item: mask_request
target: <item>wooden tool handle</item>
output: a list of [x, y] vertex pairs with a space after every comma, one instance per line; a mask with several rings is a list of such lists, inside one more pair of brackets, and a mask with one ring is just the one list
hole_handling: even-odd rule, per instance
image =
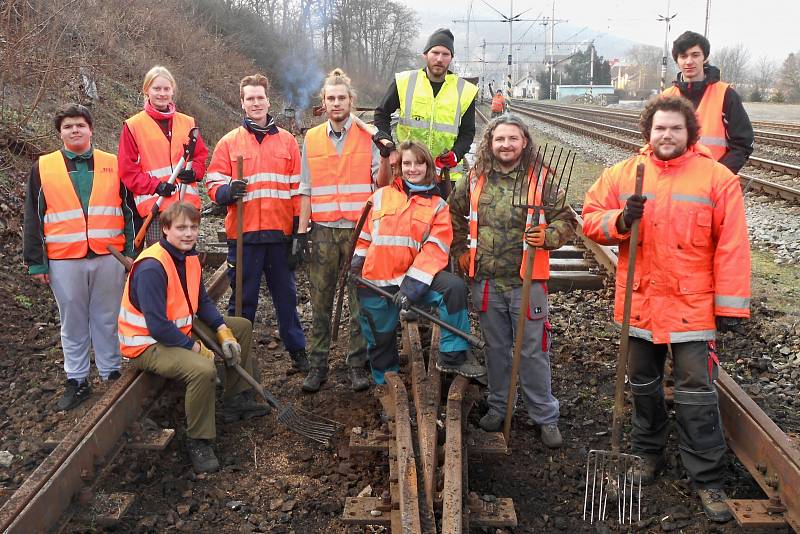
[[[236, 239], [235, 292], [234, 315], [241, 317], [242, 313], [243, 254], [243, 199], [239, 198], [236, 202]], [[243, 156], [237, 156], [237, 180], [243, 180]]]

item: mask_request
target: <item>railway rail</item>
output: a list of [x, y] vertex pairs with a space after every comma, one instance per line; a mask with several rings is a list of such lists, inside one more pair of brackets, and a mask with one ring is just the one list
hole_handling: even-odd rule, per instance
[[[588, 136], [609, 144], [633, 151], [638, 151], [641, 146], [641, 141], [633, 141], [632, 138], [640, 138], [640, 132], [633, 129], [610, 125], [600, 122], [560, 114], [540, 108], [551, 108], [555, 105], [543, 105], [533, 108], [515, 103], [509, 108], [518, 113], [543, 121], [584, 136]], [[739, 177], [743, 187], [758, 190], [770, 195], [793, 201], [800, 201], [800, 189], [792, 186], [744, 173], [740, 173]], [[747, 164], [767, 171], [772, 171], [793, 177], [800, 177], [800, 166], [751, 156]]]
[[[529, 103], [524, 105], [532, 109], [547, 109], [570, 114], [576, 114], [599, 117], [631, 124], [638, 124], [639, 113], [617, 110], [612, 110], [581, 106], [574, 106], [554, 104], [533, 104]], [[778, 131], [762, 129], [759, 122], [754, 120], [754, 135], [757, 142], [762, 144], [800, 150], [800, 125], [782, 122], [780, 128], [786, 131]], [[774, 129], [776, 126], [768, 126]]]

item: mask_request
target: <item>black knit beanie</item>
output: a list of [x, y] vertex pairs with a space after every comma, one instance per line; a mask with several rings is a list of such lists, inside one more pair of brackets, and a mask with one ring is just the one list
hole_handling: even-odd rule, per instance
[[439, 28], [429, 38], [425, 46], [423, 53], [427, 53], [432, 47], [440, 45], [446, 47], [454, 56], [454, 37], [451, 31], [447, 28]]

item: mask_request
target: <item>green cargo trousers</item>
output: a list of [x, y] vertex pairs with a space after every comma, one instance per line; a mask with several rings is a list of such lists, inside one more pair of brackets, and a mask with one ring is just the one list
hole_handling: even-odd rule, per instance
[[[185, 406], [188, 437], [195, 439], [214, 439], [216, 435], [215, 414], [215, 388], [216, 368], [214, 361], [182, 347], [167, 346], [157, 343], [148, 348], [136, 358], [130, 359], [135, 368], [169, 378], [180, 380], [186, 385]], [[241, 366], [252, 375], [253, 369], [250, 353], [252, 344], [252, 325], [249, 320], [243, 318], [224, 316], [224, 322], [232, 330], [242, 349], [241, 358]], [[224, 400], [252, 387], [232, 368], [226, 367]], [[207, 332], [210, 337], [216, 338], [216, 332], [195, 317], [193, 327]]]
[[[309, 277], [311, 284], [311, 300], [313, 312], [309, 362], [312, 367], [328, 369], [328, 356], [330, 348], [331, 329], [334, 312], [334, 303], [339, 268], [349, 251], [352, 228], [333, 228], [316, 224], [311, 233], [312, 250], [309, 265]], [[366, 341], [362, 335], [358, 319], [360, 311], [357, 294], [354, 287], [348, 283], [348, 294], [350, 315], [349, 324], [349, 342], [346, 362], [349, 367], [363, 367], [367, 360]]]

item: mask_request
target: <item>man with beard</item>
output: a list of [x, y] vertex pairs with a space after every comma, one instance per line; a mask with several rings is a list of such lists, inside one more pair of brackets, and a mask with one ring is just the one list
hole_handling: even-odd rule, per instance
[[[720, 417], [715, 383], [719, 362], [715, 345], [716, 332], [738, 331], [740, 320], [749, 317], [750, 256], [742, 193], [736, 176], [725, 166], [715, 161], [709, 150], [698, 142], [700, 129], [691, 103], [682, 97], [665, 96], [655, 97], [642, 112], [641, 133], [649, 143], [636, 155], [606, 170], [586, 194], [583, 212], [585, 234], [600, 244], [620, 246], [616, 283], [615, 322], [622, 323], [630, 231], [633, 222], [641, 218], [630, 318], [630, 340], [627, 371], [633, 396], [632, 452], [644, 458], [643, 483], [652, 483], [666, 465], [667, 415], [662, 384], [665, 360], [669, 354], [673, 359], [674, 396], [682, 462], [710, 520], [724, 522], [731, 518], [722, 487], [726, 447]], [[642, 195], [635, 194], [636, 167], [645, 164]]]
[[[477, 311], [486, 347], [489, 409], [478, 424], [486, 431], [499, 431], [503, 426], [510, 384], [513, 347], [521, 304], [525, 260], [531, 247], [535, 247], [529, 307], [525, 324], [519, 378], [529, 417], [538, 426], [542, 441], [547, 447], [558, 448], [564, 443], [558, 427], [559, 403], [552, 393], [550, 358], [551, 327], [548, 318], [547, 281], [549, 277], [549, 251], [563, 246], [574, 234], [574, 220], [567, 209], [544, 209], [544, 220], [532, 221], [533, 211], [513, 206], [515, 179], [531, 180], [537, 150], [527, 127], [518, 117], [506, 114], [491, 120], [487, 126], [478, 149], [477, 159], [468, 179], [459, 181], [449, 199], [454, 236], [451, 251], [461, 270], [470, 278], [473, 307]], [[536, 193], [536, 201], [540, 206], [545, 198], [557, 198], [559, 191], [544, 190]]]
[[673, 86], [663, 91], [666, 96], [682, 96], [690, 100], [695, 108], [701, 132], [700, 142], [708, 148], [715, 159], [736, 173], [744, 166], [753, 150], [754, 136], [752, 126], [738, 94], [730, 85], [720, 80], [720, 69], [707, 63], [711, 45], [704, 36], [687, 30], [673, 42], [672, 55], [680, 70], [677, 80], [673, 82]]
[[[273, 119], [268, 113], [270, 104], [268, 96], [269, 82], [265, 76], [258, 74], [244, 77], [240, 82], [240, 101], [245, 115], [242, 125], [223, 136], [214, 149], [206, 180], [209, 196], [216, 203], [227, 207], [225, 226], [229, 250], [227, 259], [232, 290], [227, 313], [233, 315], [235, 307], [235, 270], [242, 267], [242, 315], [253, 323], [258, 303], [261, 278], [265, 276], [277, 316], [281, 340], [294, 361], [305, 358], [305, 338], [296, 309], [296, 289], [294, 273], [289, 268], [288, 250], [293, 236], [297, 236], [299, 213], [300, 152], [296, 141], [291, 133], [276, 126]], [[236, 203], [241, 198], [243, 202], [243, 243], [237, 243], [237, 216]], [[243, 180], [235, 179], [238, 156], [243, 156]], [[236, 265], [236, 249], [239, 245], [243, 247], [243, 266]]]
[[[384, 139], [391, 139], [390, 119], [393, 112], [399, 109], [400, 115], [396, 131], [397, 141], [416, 140], [426, 145], [434, 157], [437, 170], [456, 167], [469, 149], [475, 134], [475, 99], [478, 87], [447, 70], [454, 56], [454, 37], [448, 28], [439, 28], [429, 38], [422, 54], [426, 64], [425, 68], [397, 73], [394, 80], [374, 114], [375, 124]], [[459, 179], [461, 172], [450, 172], [453, 185]], [[393, 166], [400, 162], [394, 154], [390, 161]], [[443, 192], [451, 188], [448, 184], [441, 187]]]
[[[388, 161], [389, 149], [387, 140], [374, 142], [369, 134], [356, 125], [351, 115], [355, 94], [349, 77], [340, 69], [334, 69], [324, 80], [320, 96], [328, 118], [326, 122], [309, 130], [306, 134], [302, 155], [300, 190], [301, 207], [298, 234], [293, 244], [290, 264], [305, 260], [309, 219], [315, 224], [311, 233], [312, 249], [309, 265], [309, 279], [312, 285], [311, 298], [313, 314], [309, 358], [292, 362], [297, 371], [309, 370], [301, 388], [308, 392], [316, 392], [327, 378], [333, 308], [339, 267], [350, 252], [351, 234], [367, 200], [374, 190], [389, 183], [390, 177]], [[358, 323], [359, 305], [355, 288], [351, 286], [349, 294], [350, 323], [347, 362], [352, 390], [361, 391], [369, 388], [369, 377], [366, 371], [367, 348]]]

